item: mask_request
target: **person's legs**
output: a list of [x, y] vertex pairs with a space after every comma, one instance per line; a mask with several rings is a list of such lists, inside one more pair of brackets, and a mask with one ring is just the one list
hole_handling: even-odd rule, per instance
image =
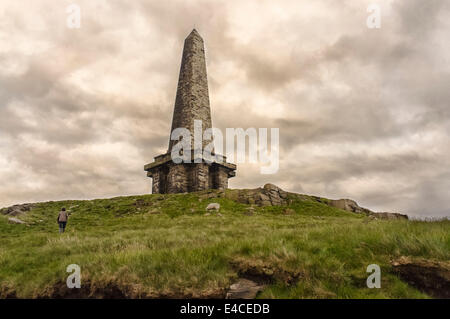
[[65, 232], [66, 224], [66, 222], [61, 223], [63, 224], [63, 232]]
[[61, 222], [59, 222], [59, 233], [62, 233], [63, 231], [63, 223]]

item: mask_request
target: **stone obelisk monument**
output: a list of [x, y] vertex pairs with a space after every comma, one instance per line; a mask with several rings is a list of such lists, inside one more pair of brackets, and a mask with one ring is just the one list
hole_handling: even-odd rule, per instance
[[[187, 128], [191, 134], [191, 149], [194, 154], [194, 120], [202, 121], [202, 131], [212, 127], [204, 47], [203, 40], [196, 30], [194, 29], [185, 40], [181, 64], [172, 124], [171, 132], [178, 128]], [[194, 162], [194, 156], [191, 157], [192, 161], [188, 163], [182, 163], [176, 164], [171, 157], [172, 148], [178, 141], [169, 139], [168, 152], [155, 157], [153, 162], [144, 166], [148, 176], [153, 178], [152, 193], [176, 193], [191, 192], [209, 189], [224, 189], [228, 187], [228, 178], [235, 176], [236, 165], [227, 162], [224, 156], [216, 154], [214, 161], [206, 161], [202, 158], [201, 162]], [[212, 141], [203, 139], [202, 144], [202, 149]]]

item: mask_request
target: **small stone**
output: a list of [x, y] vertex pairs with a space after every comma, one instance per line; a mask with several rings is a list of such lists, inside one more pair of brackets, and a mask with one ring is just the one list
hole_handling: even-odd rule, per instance
[[13, 217], [9, 217], [8, 220], [10, 223], [17, 224], [25, 224], [25, 222], [17, 218]]
[[237, 282], [231, 285], [229, 290], [227, 294], [226, 295], [226, 299], [254, 299], [258, 293], [259, 292], [265, 287], [261, 285], [258, 285], [257, 283], [250, 280], [244, 279], [239, 279]]
[[208, 213], [205, 213], [204, 216], [210, 216], [212, 214]]
[[207, 205], [206, 209], [207, 211], [214, 210], [219, 211], [220, 209], [220, 204], [218, 203], [211, 203]]

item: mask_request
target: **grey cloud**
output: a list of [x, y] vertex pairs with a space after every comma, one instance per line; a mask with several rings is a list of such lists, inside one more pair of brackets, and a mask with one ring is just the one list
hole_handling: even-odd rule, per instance
[[407, 1], [395, 2], [393, 5], [397, 14], [400, 19], [400, 24], [404, 35], [420, 41], [424, 40], [429, 35], [439, 26], [442, 20], [446, 18], [445, 15], [449, 13], [450, 5], [448, 1], [442, 0], [431, 0], [427, 1], [413, 0]]

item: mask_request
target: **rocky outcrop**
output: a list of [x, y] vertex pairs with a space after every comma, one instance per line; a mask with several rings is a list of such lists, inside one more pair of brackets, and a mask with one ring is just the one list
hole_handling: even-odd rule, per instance
[[[391, 220], [396, 219], [408, 219], [407, 215], [397, 213], [379, 212], [374, 212], [366, 208], [359, 206], [354, 200], [348, 199], [329, 200], [324, 198], [287, 192], [273, 184], [265, 184], [263, 188], [249, 189], [231, 189], [227, 190], [224, 196], [240, 203], [258, 206], [288, 205], [292, 199], [310, 200], [314, 200], [327, 205], [350, 212], [360, 214], [364, 214], [373, 218], [380, 219], [387, 219]], [[214, 198], [215, 194], [213, 193], [208, 193], [200, 196], [203, 196], [200, 198]], [[223, 192], [217, 193], [217, 197], [223, 196]]]
[[378, 219], [386, 219], [390, 220], [399, 219], [408, 219], [407, 215], [397, 213], [381, 212], [374, 212], [368, 209], [359, 206], [354, 200], [348, 199], [340, 199], [338, 200], [330, 200], [326, 203], [331, 206], [337, 208], [347, 211], [360, 214], [364, 214]]
[[[287, 192], [284, 191], [280, 188], [275, 185], [268, 183], [269, 184], [265, 184], [262, 190], [262, 195], [267, 197], [265, 199], [261, 201], [262, 206], [267, 205], [270, 201], [270, 205], [277, 205], [286, 204], [287, 202]], [[262, 197], [261, 194], [260, 197]]]
[[370, 215], [376, 218], [383, 219], [387, 219], [391, 220], [396, 219], [408, 219], [408, 216], [403, 214], [397, 213], [381, 212], [377, 213], [371, 212]]
[[25, 204], [21, 204], [15, 205], [5, 208], [1, 209], [0, 212], [1, 214], [11, 216], [19, 216], [24, 214], [30, 211], [34, 206], [34, 204], [27, 203]]
[[443, 298], [450, 299], [450, 262], [437, 261], [418, 258], [404, 257], [404, 256], [391, 262], [395, 274], [412, 286], [436, 298]]
[[226, 197], [236, 201], [240, 203], [261, 206], [285, 205], [288, 204], [288, 193], [284, 191], [280, 188], [275, 185], [271, 184], [265, 184], [263, 188], [251, 189], [242, 189], [230, 190], [226, 193]]
[[354, 200], [348, 199], [340, 199], [338, 200], [329, 200], [328, 203], [330, 206], [341, 209], [347, 211], [357, 213], [363, 213], [367, 214], [372, 212], [371, 211], [367, 209], [360, 207]]

